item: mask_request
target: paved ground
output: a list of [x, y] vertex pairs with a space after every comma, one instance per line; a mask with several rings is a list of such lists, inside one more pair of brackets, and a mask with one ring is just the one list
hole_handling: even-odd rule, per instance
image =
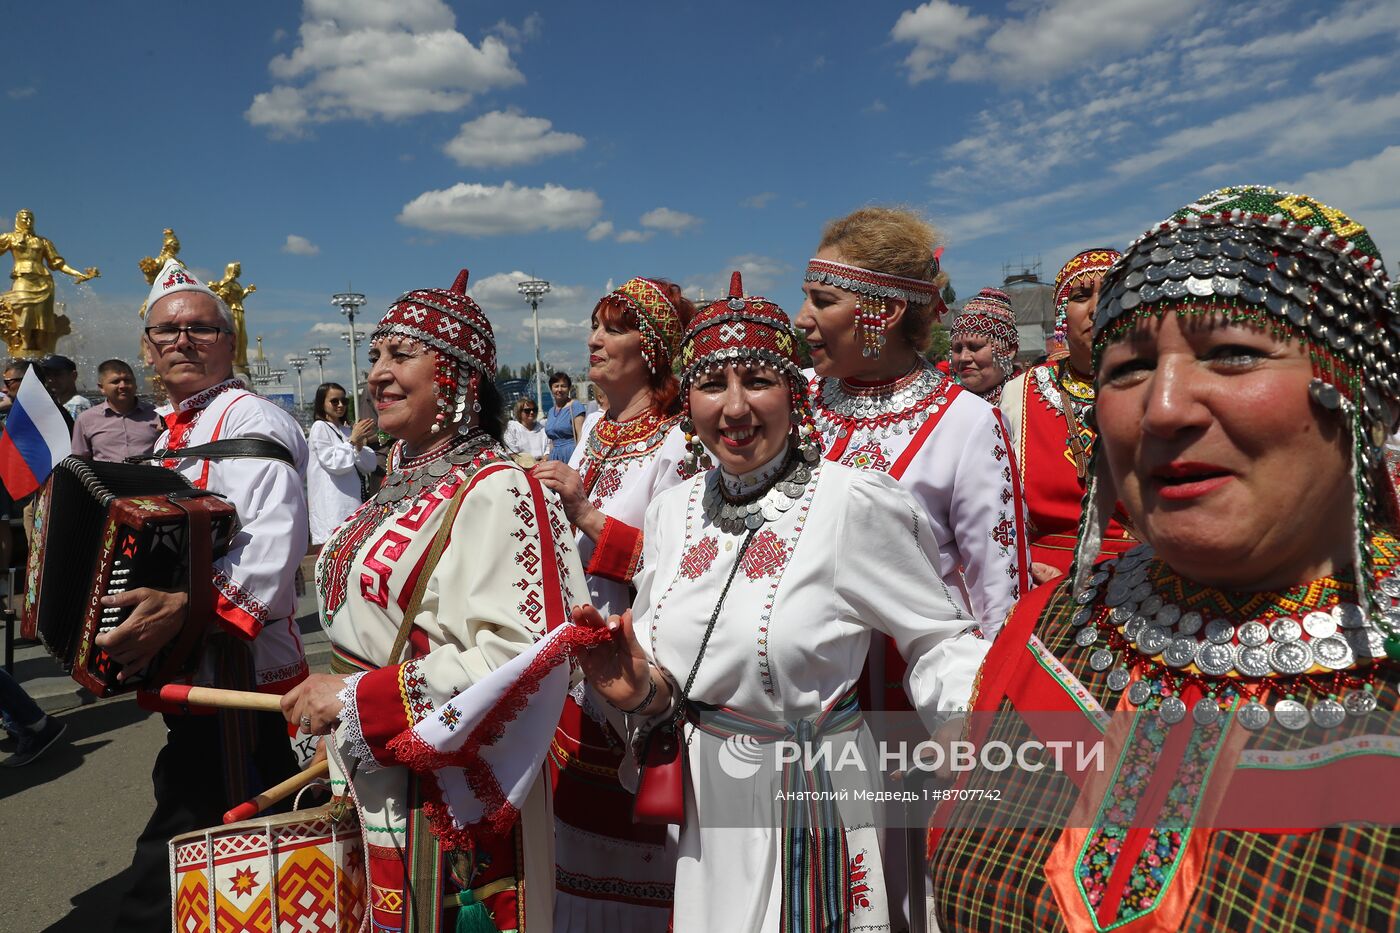
[[[135, 840], [153, 808], [149, 771], [165, 738], [162, 718], [140, 709], [132, 699], [123, 697], [99, 702], [73, 684], [37, 646], [18, 647], [14, 674], [43, 708], [68, 724], [68, 732], [44, 757], [22, 769], [0, 769], [0, 864], [5, 870], [0, 886], [0, 930], [4, 933], [106, 933], [114, 910], [127, 885], [125, 876]], [[313, 670], [328, 670], [328, 647], [313, 614], [299, 619]], [[0, 753], [7, 754], [13, 749], [2, 745]]]

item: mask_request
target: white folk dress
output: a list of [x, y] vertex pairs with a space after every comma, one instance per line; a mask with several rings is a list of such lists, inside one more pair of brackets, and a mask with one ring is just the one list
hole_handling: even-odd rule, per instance
[[988, 638], [994, 637], [1027, 585], [1028, 562], [1024, 559], [1023, 503], [1007, 433], [997, 409], [926, 364], [893, 383], [867, 387], [813, 374], [810, 384], [816, 423], [822, 434], [826, 459], [863, 470], [883, 472], [895, 478], [921, 504], [937, 539], [939, 575], [948, 587], [959, 593]]
[[[885, 475], [822, 462], [799, 499], [756, 532], [730, 586], [690, 694], [690, 700], [756, 720], [793, 724], [798, 731], [848, 699], [864, 663], [873, 631], [890, 636], [910, 662], [907, 685], [922, 715], [966, 708], [974, 676], [988, 645], [940, 578], [936, 542], [924, 513], [910, 494]], [[770, 817], [783, 777], [774, 769], [760, 769], [737, 788], [716, 770], [726, 739], [688, 726], [686, 812], [675, 878], [675, 931], [779, 931], [785, 891], [801, 893], [812, 881], [785, 864], [785, 833]], [[682, 684], [689, 674], [709, 620], [734, 565], [744, 535], [724, 531], [707, 517], [702, 498], [720, 474], [713, 470], [661, 495], [648, 510], [645, 525], [645, 556], [634, 609], [638, 641], [655, 663]], [[840, 803], [844, 847], [852, 930], [889, 930], [879, 837], [862, 805]], [[735, 800], [752, 801], [753, 814], [736, 818]], [[859, 722], [845, 726], [869, 746], [867, 728]]]
[[[299, 426], [282, 408], [244, 388], [241, 382], [233, 378], [185, 400], [175, 409], [167, 405], [156, 411], [168, 424], [155, 448], [177, 450], [225, 439], [250, 438], [277, 442], [291, 453], [295, 467], [277, 460], [256, 458], [214, 460], [171, 458], [161, 464], [181, 472], [194, 486], [223, 495], [235, 506], [243, 530], [233, 539], [227, 554], [214, 562], [215, 616], [223, 629], [251, 643], [256, 690], [281, 694], [306, 677], [307, 665], [295, 620], [297, 568], [307, 549], [307, 506], [302, 484], [309, 454]], [[180, 712], [179, 708], [162, 703], [154, 694], [141, 694], [142, 706], [164, 712]], [[206, 658], [195, 682], [205, 684], [213, 683], [211, 659]]]
[[[556, 927], [569, 930], [608, 930], [614, 933], [665, 933], [670, 920], [675, 851], [664, 828], [632, 823], [633, 795], [618, 782], [617, 773], [625, 758], [625, 743], [610, 723], [604, 703], [579, 683], [567, 701], [551, 748], [550, 765], [555, 776], [556, 856]], [[607, 420], [601, 412], [588, 415], [570, 466], [578, 471], [592, 505], [607, 516], [597, 543], [580, 533], [577, 542], [587, 576], [591, 602], [602, 614], [621, 614], [632, 605], [632, 583], [642, 561], [642, 527], [648, 506], [659, 493], [686, 480], [684, 436], [678, 427], [679, 417], [649, 413], [625, 422]]]
[[324, 544], [334, 531], [362, 503], [360, 474], [371, 474], [375, 468], [375, 452], [367, 446], [357, 450], [350, 442], [351, 425], [334, 425], [328, 420], [321, 419], [313, 422], [308, 433], [310, 456], [307, 472], [307, 484], [312, 545]]
[[[569, 606], [583, 599], [584, 583], [568, 526], [557, 498], [492, 444], [466, 463], [450, 465], [399, 509], [369, 501], [336, 532], [317, 560], [317, 586], [338, 672], [362, 671], [351, 677], [335, 741], [341, 761], [357, 760], [352, 783], [367, 833], [373, 920], [385, 929], [401, 929], [409, 879], [441, 898], [436, 839], [429, 837], [421, 805], [432, 798], [417, 775], [398, 765], [387, 743], [565, 621]], [[537, 782], [524, 807], [514, 846], [483, 861], [469, 885], [493, 913], [500, 929], [537, 931], [550, 929], [553, 864], [553, 824], [546, 782]], [[428, 576], [402, 664], [388, 656], [453, 495], [467, 488], [440, 557]], [[440, 917], [417, 918], [419, 930], [436, 930]], [[333, 756], [332, 781], [346, 780]], [[397, 447], [391, 454], [391, 474], [400, 467]]]
[[684, 464], [685, 444], [677, 416], [664, 417], [651, 412], [626, 422], [610, 421], [600, 412], [587, 417], [581, 435], [585, 440], [577, 446], [569, 465], [580, 474], [586, 494], [594, 508], [603, 512], [608, 520], [596, 543], [580, 533], [576, 542], [587, 574], [592, 603], [602, 614], [619, 614], [631, 606], [630, 585], [641, 563], [641, 528], [648, 505], [659, 493], [689, 478]]

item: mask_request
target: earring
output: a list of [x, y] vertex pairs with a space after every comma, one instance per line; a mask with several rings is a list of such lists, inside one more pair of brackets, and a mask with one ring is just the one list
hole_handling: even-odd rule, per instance
[[856, 331], [858, 341], [861, 345], [861, 353], [863, 357], [874, 358], [879, 356], [886, 342], [884, 323], [886, 308], [884, 296], [876, 299], [867, 296], [857, 300]]
[[683, 456], [685, 474], [690, 477], [701, 471], [710, 469], [712, 465], [708, 453], [696, 434], [693, 421], [687, 415], [680, 423], [680, 428], [683, 433], [685, 444], [685, 452]]
[[802, 458], [807, 464], [815, 464], [821, 458], [822, 448], [820, 436], [813, 421], [808, 413], [800, 411], [794, 408], [792, 415], [796, 422], [792, 431], [793, 442]]

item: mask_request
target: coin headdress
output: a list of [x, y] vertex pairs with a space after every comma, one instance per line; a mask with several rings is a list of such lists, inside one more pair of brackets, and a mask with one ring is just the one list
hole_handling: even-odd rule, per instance
[[[438, 410], [432, 430], [436, 434], [444, 425], [463, 424], [467, 397], [476, 395], [474, 387], [481, 379], [494, 380], [497, 369], [496, 348], [492, 328], [483, 311], [466, 293], [469, 271], [462, 269], [450, 289], [415, 289], [404, 294], [390, 306], [369, 338], [372, 345], [392, 335], [411, 338], [437, 353], [436, 381]], [[473, 406], [479, 411], [479, 400]]]
[[[1400, 658], [1400, 629], [1377, 614], [1370, 591], [1375, 574], [1369, 543], [1378, 525], [1395, 529], [1400, 510], [1385, 467], [1384, 446], [1400, 412], [1400, 318], [1380, 253], [1366, 229], [1345, 214], [1310, 197], [1261, 186], [1237, 186], [1215, 190], [1179, 210], [1138, 238], [1105, 276], [1094, 321], [1094, 357], [1143, 314], [1214, 315], [1268, 329], [1277, 335], [1300, 340], [1308, 349], [1314, 375], [1308, 391], [1317, 404], [1338, 414], [1349, 432], [1354, 496], [1354, 552], [1358, 603], [1386, 635], [1386, 651]], [[1100, 549], [1104, 516], [1111, 514], [1116, 491], [1096, 462], [1086, 489], [1076, 564], [1076, 591], [1081, 588]]]
[[694, 380], [715, 368], [739, 362], [772, 366], [786, 376], [790, 393], [790, 414], [796, 441], [806, 461], [814, 462], [820, 455], [819, 435], [813, 421], [807, 382], [802, 372], [799, 342], [788, 316], [779, 306], [763, 297], [744, 295], [740, 271], [732, 272], [729, 295], [706, 306], [697, 313], [690, 323], [680, 350], [682, 414], [689, 460], [696, 465], [705, 457], [704, 449], [695, 433], [689, 405], [689, 391]]
[[1019, 349], [1019, 339], [1016, 327], [1015, 313], [1009, 296], [1004, 291], [993, 288], [984, 288], [975, 296], [967, 301], [952, 323], [949, 334], [951, 341], [962, 335], [972, 334], [983, 337], [992, 348], [994, 360], [1001, 369], [1005, 378], [1010, 377], [1014, 368], [1015, 357]]

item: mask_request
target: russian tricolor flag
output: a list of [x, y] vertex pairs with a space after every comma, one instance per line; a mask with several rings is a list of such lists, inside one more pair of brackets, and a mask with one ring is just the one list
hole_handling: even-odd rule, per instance
[[0, 436], [0, 478], [15, 501], [28, 496], [41, 486], [58, 463], [71, 454], [71, 434], [57, 404], [44, 386], [37, 365], [31, 365], [26, 371]]

